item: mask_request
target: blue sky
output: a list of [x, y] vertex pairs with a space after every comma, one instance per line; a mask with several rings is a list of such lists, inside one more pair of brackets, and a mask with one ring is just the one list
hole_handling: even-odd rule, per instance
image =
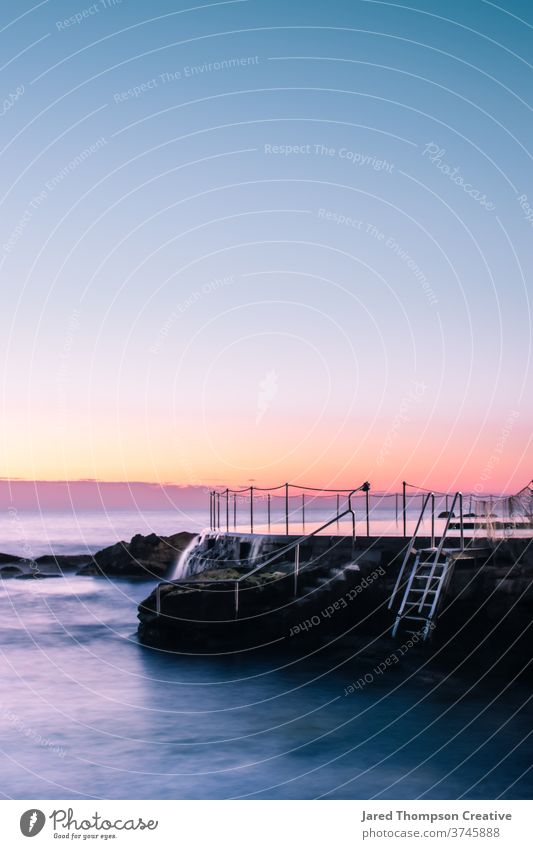
[[198, 485], [216, 481], [276, 483], [283, 480], [340, 485], [368, 477], [382, 488], [413, 477], [422, 484], [513, 489], [531, 478], [530, 282], [533, 193], [531, 161], [531, 10], [526, 2], [421, 3], [417, 6], [377, 2], [282, 3], [263, 0], [206, 4], [109, 2], [92, 4], [51, 1], [2, 10], [3, 79], [1, 243], [2, 306], [0, 328], [4, 425], [0, 456], [5, 476], [43, 479], [86, 478], [162, 481]]

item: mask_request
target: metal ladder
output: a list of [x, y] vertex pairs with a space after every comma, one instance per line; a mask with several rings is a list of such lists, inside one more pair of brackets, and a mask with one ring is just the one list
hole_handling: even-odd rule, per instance
[[456, 551], [452, 554], [446, 551], [433, 548], [426, 548], [417, 552], [402, 601], [396, 617], [391, 636], [396, 637], [399, 627], [404, 623], [419, 623], [417, 627], [404, 629], [410, 634], [421, 632], [422, 640], [427, 640], [435, 626], [435, 621], [439, 603], [445, 592], [452, 574]]
[[[404, 629], [411, 634], [420, 633], [423, 640], [427, 640], [435, 626], [439, 605], [447, 590], [453, 571], [456, 559], [462, 555], [464, 548], [462, 493], [456, 492], [454, 496], [443, 533], [438, 546], [434, 544], [433, 520], [431, 547], [415, 550], [415, 542], [428, 502], [432, 501], [432, 520], [434, 513], [434, 493], [428, 493], [424, 501], [414, 533], [406, 552], [389, 604], [389, 610], [393, 605], [397, 594], [408, 562], [412, 554], [416, 554], [409, 576], [400, 606], [397, 612], [391, 636], [396, 636], [401, 625], [419, 623], [417, 627]], [[460, 548], [443, 548], [448, 533], [451, 517], [458, 499], [460, 507]]]

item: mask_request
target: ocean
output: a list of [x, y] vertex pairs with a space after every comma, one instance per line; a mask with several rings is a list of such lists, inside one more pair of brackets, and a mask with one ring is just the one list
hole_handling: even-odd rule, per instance
[[[42, 581], [9, 579], [0, 581], [0, 752], [3, 797], [18, 799], [145, 799], [310, 798], [349, 799], [531, 798], [530, 689], [517, 681], [510, 686], [484, 678], [477, 681], [459, 668], [445, 672], [417, 652], [357, 689], [349, 686], [369, 673], [383, 657], [383, 647], [364, 637], [358, 648], [296, 657], [287, 652], [239, 656], [223, 653], [200, 657], [144, 647], [136, 641], [137, 605], [154, 588], [152, 582], [67, 575]], [[175, 513], [116, 514], [105, 516], [92, 513], [78, 515], [74, 526], [67, 514], [23, 515], [5, 529], [1, 550], [32, 550], [34, 556], [51, 551], [80, 554], [139, 532], [169, 533], [192, 528], [192, 516], [178, 518]], [[205, 523], [205, 516], [197, 514], [198, 528]]]
[[[168, 535], [181, 531], [199, 532], [209, 525], [209, 512], [202, 510], [93, 510], [75, 511], [61, 510], [23, 511], [9, 510], [0, 515], [0, 552], [21, 556], [31, 559], [47, 554], [89, 554], [121, 540], [129, 541], [135, 533]], [[335, 511], [307, 507], [303, 523], [301, 508], [291, 508], [289, 532], [293, 534], [310, 533], [332, 517]], [[401, 535], [403, 529], [401, 513], [397, 517], [394, 509], [375, 509], [370, 514], [370, 535]], [[281, 510], [272, 510], [270, 526], [268, 525], [265, 505], [255, 506], [253, 529], [255, 533], [285, 533], [285, 517]], [[240, 506], [235, 527], [231, 508], [226, 518], [225, 504], [220, 505], [220, 526], [222, 530], [250, 531], [249, 505]], [[324, 530], [326, 534], [351, 534], [351, 524], [348, 517]], [[359, 505], [356, 510], [356, 532], [359, 537], [367, 533], [365, 512]], [[407, 514], [407, 534], [413, 533], [419, 508], [413, 507]], [[431, 535], [430, 519], [425, 519], [419, 531], [423, 535]], [[437, 534], [443, 529], [445, 520], [436, 518], [434, 526]], [[458, 535], [457, 531], [451, 531], [450, 536]]]

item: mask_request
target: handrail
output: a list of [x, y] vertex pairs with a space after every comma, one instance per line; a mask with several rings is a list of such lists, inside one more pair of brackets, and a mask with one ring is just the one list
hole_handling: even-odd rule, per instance
[[457, 491], [454, 495], [452, 503], [446, 519], [446, 523], [437, 551], [437, 560], [440, 555], [444, 546], [445, 539], [448, 533], [451, 520], [453, 516], [455, 505], [458, 498], [459, 498], [460, 510], [460, 530], [461, 550], [464, 550], [464, 532], [463, 509], [463, 492]]
[[[414, 549], [414, 544], [428, 503], [431, 498], [432, 506], [432, 518], [431, 549], [435, 547], [434, 509], [435, 507], [435, 493], [430, 491], [425, 497], [422, 506], [414, 532], [405, 553], [403, 562], [400, 570], [388, 605], [388, 610], [392, 607], [407, 565], [410, 556]], [[430, 577], [433, 577], [435, 567], [440, 558], [449, 529], [457, 499], [459, 499], [460, 521], [460, 551], [464, 550], [464, 529], [463, 496], [462, 492], [458, 491], [454, 495], [450, 509], [446, 518], [446, 523], [438, 545], [430, 572]], [[419, 607], [421, 609], [426, 597], [430, 581], [429, 581], [426, 587], [426, 591], [423, 595]]]
[[239, 600], [239, 583], [252, 575], [261, 570], [291, 550], [295, 550], [294, 590], [296, 596], [297, 590], [297, 582], [299, 571], [299, 557], [300, 545], [304, 542], [313, 537], [348, 514], [352, 516], [352, 538], [354, 542], [356, 538], [356, 526], [355, 513], [352, 507], [351, 499], [354, 494], [359, 491], [368, 491], [369, 484], [366, 482], [359, 487], [351, 491], [348, 496], [348, 508], [340, 514], [338, 514], [311, 533], [301, 536], [289, 545], [274, 553], [271, 557], [234, 581], [235, 605], [235, 618], [238, 618]]
[[401, 583], [406, 566], [410, 556], [413, 551], [416, 538], [428, 503], [431, 498], [432, 505], [432, 535], [431, 542], [433, 547], [435, 542], [434, 535], [434, 519], [435, 497], [433, 492], [428, 492], [424, 499], [415, 529], [405, 553], [403, 561], [387, 609], [391, 609], [397, 592]]
[[[233, 497], [233, 525], [236, 530], [236, 514], [237, 494], [249, 494], [250, 503], [249, 516], [250, 534], [254, 529], [254, 492], [267, 492], [268, 526], [270, 530], [271, 510], [271, 492], [283, 489], [285, 494], [278, 496], [284, 498], [285, 504], [285, 534], [289, 536], [289, 488], [296, 486], [300, 489], [312, 492], [337, 493], [337, 520], [340, 516], [339, 511], [339, 494], [348, 493], [348, 499], [357, 492], [364, 492], [366, 497], [366, 526], [367, 536], [370, 536], [370, 503], [369, 499], [370, 483], [366, 482], [359, 487], [349, 490], [333, 490], [302, 486], [286, 483], [272, 488], [250, 486], [239, 490], [234, 490], [227, 487], [221, 491], [213, 490], [209, 492], [209, 498], [210, 530], [221, 530], [220, 507], [221, 494], [225, 498], [226, 530], [229, 534], [230, 493]], [[302, 491], [302, 524], [305, 529], [305, 497]], [[379, 497], [387, 497], [386, 493]]]
[[[429, 589], [432, 583], [436, 567], [439, 561], [448, 531], [451, 519], [453, 515], [456, 502], [459, 497], [460, 513], [460, 539], [461, 543], [460, 550], [464, 550], [463, 506], [463, 497], [462, 492], [458, 491], [454, 495], [450, 509], [447, 516], [445, 527], [438, 546], [435, 555], [419, 606], [419, 610], [421, 611], [425, 602]], [[443, 579], [447, 578], [444, 574]]]
[[353, 509], [349, 508], [336, 516], [309, 534], [300, 537], [285, 547], [273, 553], [267, 560], [253, 568], [251, 571], [241, 576], [236, 580], [240, 582], [269, 565], [276, 560], [277, 560], [284, 554], [294, 549], [332, 524], [349, 514], [352, 516], [352, 534], [354, 541], [356, 537], [355, 532], [355, 514]]

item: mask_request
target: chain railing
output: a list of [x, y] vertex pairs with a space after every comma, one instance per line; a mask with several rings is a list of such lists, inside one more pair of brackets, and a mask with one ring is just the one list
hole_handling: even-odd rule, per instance
[[[408, 515], [419, 498], [423, 501], [427, 494], [431, 492], [434, 508], [436, 498], [440, 499], [446, 515], [450, 512], [450, 503], [454, 498], [455, 492], [442, 492], [431, 490], [403, 481], [401, 492], [371, 492], [371, 484], [365, 481], [364, 488], [358, 487], [352, 490], [319, 488], [286, 483], [273, 487], [261, 487], [253, 486], [234, 489], [213, 490], [209, 492], [209, 530], [229, 533], [231, 530], [243, 532], [246, 526], [252, 534], [258, 523], [258, 505], [262, 502], [266, 502], [266, 527], [270, 534], [273, 521], [273, 499], [280, 499], [283, 505], [278, 514], [277, 524], [284, 528], [285, 535], [289, 536], [291, 524], [297, 523], [304, 529], [312, 514], [311, 510], [316, 501], [322, 498], [336, 498], [336, 517], [341, 515], [341, 499], [347, 497], [350, 493], [359, 492], [364, 496], [364, 519], [366, 535], [370, 536], [371, 522], [370, 497], [378, 498], [378, 506], [385, 500], [393, 499], [396, 522], [401, 525], [403, 537], [408, 537]], [[464, 496], [470, 500], [469, 512], [465, 515], [472, 515], [472, 509], [481, 498], [476, 494], [471, 493]], [[246, 518], [244, 522], [241, 509], [239, 526], [237, 506], [240, 501], [245, 505]], [[497, 502], [502, 496], [488, 495], [482, 498]], [[290, 502], [298, 497], [297, 507], [292, 507]], [[435, 517], [433, 508], [432, 518], [433, 530]]]

